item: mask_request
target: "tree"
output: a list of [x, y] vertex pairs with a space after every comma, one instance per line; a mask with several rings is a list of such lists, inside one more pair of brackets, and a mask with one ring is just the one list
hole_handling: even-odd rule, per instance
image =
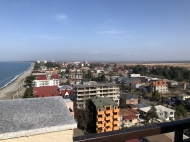
[[31, 86], [32, 82], [34, 81], [36, 77], [33, 75], [29, 75], [31, 76], [27, 76], [25, 80], [25, 82], [26, 84]]
[[152, 124], [154, 121], [154, 120], [159, 118], [157, 112], [156, 113], [157, 110], [154, 105], [153, 105], [149, 111], [148, 111], [146, 116], [149, 122], [150, 119]]
[[155, 101], [159, 101], [161, 98], [161, 93], [160, 93], [157, 91], [155, 91], [152, 95], [153, 100]]
[[178, 119], [184, 118], [187, 117], [187, 111], [183, 105], [178, 105], [180, 106], [177, 106], [175, 113], [175, 118]]
[[30, 88], [26, 88], [23, 98], [34, 98], [36, 96], [33, 96], [33, 88], [31, 86]]

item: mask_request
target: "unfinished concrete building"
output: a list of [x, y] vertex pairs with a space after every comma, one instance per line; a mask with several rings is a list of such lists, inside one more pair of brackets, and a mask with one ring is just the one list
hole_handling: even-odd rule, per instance
[[96, 84], [86, 85], [73, 85], [73, 97], [75, 108], [80, 109], [85, 109], [85, 106], [86, 100], [95, 96], [100, 97], [107, 97], [112, 98], [119, 106], [119, 103], [120, 89], [118, 85], [113, 83], [94, 83]]

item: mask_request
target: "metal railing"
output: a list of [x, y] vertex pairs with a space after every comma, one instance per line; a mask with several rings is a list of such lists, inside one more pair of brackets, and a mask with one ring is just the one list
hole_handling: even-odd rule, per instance
[[98, 133], [75, 137], [73, 139], [74, 142], [124, 142], [127, 140], [139, 138], [144, 138], [144, 137], [156, 135], [171, 132], [175, 132], [174, 138], [174, 142], [186, 142], [190, 142], [190, 139], [185, 140], [183, 141], [183, 130], [186, 129], [190, 128], [190, 119], [183, 119], [185, 120], [180, 120], [176, 121], [161, 123], [150, 125], [138, 127], [128, 128], [126, 128], [114, 131], [102, 133]]

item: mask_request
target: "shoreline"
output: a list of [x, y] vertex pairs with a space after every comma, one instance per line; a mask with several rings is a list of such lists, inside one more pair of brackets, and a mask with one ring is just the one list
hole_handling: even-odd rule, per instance
[[18, 96], [20, 91], [18, 90], [21, 89], [21, 88], [24, 83], [25, 78], [30, 75], [33, 69], [34, 65], [34, 63], [31, 63], [31, 65], [27, 70], [16, 76], [15, 77], [14, 79], [13, 79], [2, 87], [0, 89], [0, 100], [2, 100], [13, 99], [14, 97], [13, 93], [14, 94], [18, 94]]

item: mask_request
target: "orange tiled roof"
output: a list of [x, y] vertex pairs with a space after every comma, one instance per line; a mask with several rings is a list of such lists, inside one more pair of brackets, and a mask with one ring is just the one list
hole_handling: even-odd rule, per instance
[[156, 80], [158, 81], [154, 81], [151, 83], [155, 86], [167, 86], [167, 85], [166, 81], [160, 80]]

